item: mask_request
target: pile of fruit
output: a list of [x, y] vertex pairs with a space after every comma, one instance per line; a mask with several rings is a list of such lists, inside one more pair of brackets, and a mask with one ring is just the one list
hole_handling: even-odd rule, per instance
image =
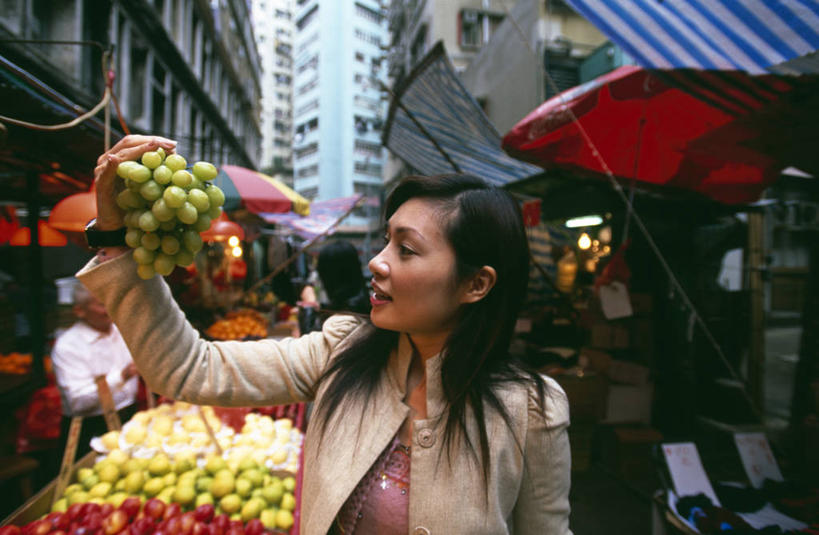
[[238, 340], [250, 337], [257, 337], [262, 338], [266, 337], [268, 333], [267, 326], [268, 322], [266, 317], [260, 312], [250, 309], [241, 309], [241, 310], [229, 312], [224, 319], [218, 320], [206, 329], [206, 333], [210, 338], [221, 340]]
[[117, 175], [123, 179], [126, 187], [117, 195], [116, 202], [126, 213], [124, 221], [128, 228], [125, 238], [126, 243], [134, 250], [133, 257], [136, 262], [138, 275], [146, 280], [156, 274], [169, 275], [176, 265], [187, 266], [193, 262], [194, 256], [202, 247], [203, 243], [199, 233], [206, 231], [221, 213], [225, 198], [224, 193], [216, 186], [208, 182], [216, 177], [218, 172], [215, 166], [208, 162], [196, 162], [188, 172], [186, 159], [178, 154], [166, 155], [162, 148], [142, 154], [140, 161], [125, 161], [118, 166]]
[[32, 355], [13, 352], [5, 355], [0, 354], [0, 373], [13, 374], [26, 374], [31, 372]]
[[196, 535], [262, 535], [266, 529], [276, 529], [272, 526], [266, 526], [263, 520], [255, 518], [245, 523], [240, 520], [233, 520], [225, 513], [217, 514], [213, 505], [205, 504], [186, 512], [177, 504], [168, 505], [156, 498], [143, 502], [135, 497], [124, 500], [116, 506], [110, 503], [101, 504], [92, 502], [74, 504], [63, 511], [55, 511], [22, 527], [11, 525], [0, 528], [0, 535], [61, 535], [72, 534], [117, 535], [183, 534]]
[[298, 462], [303, 439], [301, 431], [293, 426], [289, 418], [274, 420], [269, 416], [252, 413], [247, 414], [240, 432], [222, 423], [211, 407], [201, 407], [201, 415], [198, 408], [187, 403], [177, 401], [171, 404], [162, 404], [155, 408], [138, 412], [118, 431], [112, 431], [91, 441], [91, 446], [100, 453], [111, 455], [118, 451], [129, 457], [151, 459], [162, 454], [172, 461], [191, 458], [201, 467], [208, 457], [216, 453], [217, 449], [206, 428], [202, 415], [209, 425], [222, 451], [226, 463], [235, 471], [245, 458], [249, 458], [261, 467], [295, 473], [298, 469]]

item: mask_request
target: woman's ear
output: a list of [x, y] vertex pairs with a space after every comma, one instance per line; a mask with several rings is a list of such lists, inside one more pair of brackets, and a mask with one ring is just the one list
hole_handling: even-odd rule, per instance
[[490, 266], [483, 266], [478, 271], [466, 284], [465, 292], [462, 298], [462, 303], [466, 304], [470, 303], [474, 303], [484, 298], [494, 286], [497, 279], [497, 275], [495, 269]]

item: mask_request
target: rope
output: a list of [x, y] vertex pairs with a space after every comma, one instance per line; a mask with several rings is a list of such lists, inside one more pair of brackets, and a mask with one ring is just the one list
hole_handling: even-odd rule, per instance
[[[102, 98], [92, 109], [68, 122], [54, 125], [43, 125], [0, 115], [0, 125], [3, 122], [38, 131], [57, 131], [71, 128], [93, 117], [108, 104], [112, 96], [113, 68], [109, 65], [106, 73], [106, 64], [111, 63], [111, 50], [102, 48], [101, 43], [93, 41], [53, 41], [31, 40], [3, 40], [3, 42], [44, 44], [55, 45], [63, 44], [99, 46], [103, 51], [102, 60], [103, 75], [106, 79], [106, 87]], [[110, 143], [110, 130], [106, 123], [106, 132], [105, 145], [107, 150]], [[106, 121], [108, 121], [107, 112], [106, 113]]]
[[720, 346], [674, 273], [631, 201], [615, 178], [611, 170], [582, 124], [566, 104], [557, 85], [544, 67], [537, 54], [529, 42], [525, 34], [509, 11], [508, 7], [503, 3], [507, 18], [515, 28], [521, 40], [536, 60], [535, 62], [555, 93], [560, 99], [573, 122], [580, 132], [586, 144], [591, 148], [593, 156], [597, 159], [614, 190], [626, 206], [631, 218], [644, 237], [650, 248], [657, 258], [675, 290], [691, 313], [694, 323], [700, 327], [706, 338], [729, 373], [741, 386], [741, 391], [755, 415], [761, 418], [761, 414], [745, 388], [745, 382], [741, 379], [728, 360]]

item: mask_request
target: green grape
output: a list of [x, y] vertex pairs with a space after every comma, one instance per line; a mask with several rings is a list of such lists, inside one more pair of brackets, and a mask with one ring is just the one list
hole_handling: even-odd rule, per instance
[[210, 199], [211, 205], [218, 206], [222, 206], [225, 201], [225, 195], [219, 187], [214, 185], [209, 185], [211, 186], [206, 187], [205, 191]]
[[158, 147], [156, 150], [156, 151], [160, 156], [162, 159], [164, 161], [166, 157], [166, 154], [163, 148], [162, 147]]
[[135, 249], [140, 246], [142, 237], [144, 233], [143, 231], [137, 228], [129, 228], [126, 233], [125, 238], [126, 244], [130, 247]]
[[196, 222], [198, 218], [198, 213], [195, 207], [191, 203], [186, 201], [183, 205], [176, 210], [176, 216], [182, 223], [190, 225]]
[[172, 154], [167, 156], [164, 163], [168, 167], [174, 172], [185, 169], [187, 165], [186, 159], [177, 154]]
[[152, 175], [151, 170], [147, 167], [138, 163], [134, 162], [134, 164], [130, 167], [128, 177], [131, 181], [139, 183], [144, 183], [150, 179]]
[[142, 184], [138, 182], [133, 181], [129, 179], [125, 179], [125, 182], [126, 188], [135, 193], [139, 193], [139, 189], [140, 189]]
[[194, 176], [188, 188], [190, 190], [198, 189], [199, 190], [204, 190], [205, 186], [204, 182], [203, 182]]
[[158, 167], [162, 164], [162, 156], [158, 152], [154, 151], [148, 151], [143, 154], [141, 158], [141, 163], [150, 169], [154, 169]]
[[140, 194], [145, 200], [153, 202], [161, 197], [163, 192], [163, 188], [158, 183], [153, 180], [149, 180], [143, 184], [140, 189]]
[[151, 232], [147, 232], [142, 235], [140, 243], [142, 247], [151, 250], [155, 250], [159, 248], [161, 240], [158, 234]]
[[180, 244], [179, 240], [175, 237], [171, 235], [166, 235], [162, 237], [160, 246], [162, 251], [166, 254], [171, 255], [175, 255], [180, 249]]
[[151, 211], [145, 211], [140, 215], [139, 220], [139, 228], [147, 232], [153, 232], [159, 228], [159, 221], [154, 215]]
[[[153, 204], [151, 210], [155, 217], [162, 223], [171, 222], [176, 216], [175, 210], [168, 207], [167, 204], [163, 198], [158, 198]], [[163, 230], [169, 230], [164, 228], [163, 228]]]
[[133, 256], [134, 260], [139, 264], [152, 264], [156, 257], [156, 252], [141, 246], [134, 249]]
[[153, 178], [157, 183], [162, 185], [166, 185], [171, 182], [171, 180], [173, 173], [166, 165], [161, 165], [153, 171]]
[[188, 193], [187, 201], [191, 203], [196, 209], [199, 214], [203, 213], [208, 211], [210, 207], [210, 201], [208, 196], [203, 190], [195, 189], [191, 189]]
[[210, 220], [215, 220], [221, 216], [223, 209], [219, 206], [214, 206], [212, 204], [208, 211], [207, 215], [212, 219]]
[[196, 231], [188, 229], [183, 232], [182, 236], [182, 240], [185, 247], [190, 253], [195, 253], [202, 249], [203, 243], [202, 239]]
[[136, 209], [128, 212], [124, 219], [126, 226], [133, 228], [139, 227], [139, 219], [146, 210], [140, 209]]
[[193, 179], [192, 175], [186, 170], [179, 170], [174, 172], [172, 176], [172, 182], [173, 184], [182, 188], [188, 188], [190, 185]]
[[212, 221], [210, 217], [206, 214], [200, 214], [198, 218], [195, 223], [191, 225], [192, 229], [198, 232], [203, 232], [209, 229], [211, 225]]
[[163, 193], [163, 198], [169, 208], [180, 208], [187, 201], [187, 193], [181, 188], [177, 186], [168, 186]]
[[144, 207], [144, 200], [138, 195], [128, 189], [124, 189], [117, 195], [116, 200], [117, 205], [124, 210]]
[[177, 265], [184, 267], [188, 266], [192, 264], [194, 260], [194, 254], [189, 251], [185, 249], [180, 249], [178, 253], [176, 254], [175, 259]]
[[129, 177], [130, 168], [137, 163], [133, 161], [124, 161], [119, 164], [117, 168], [116, 174], [121, 178], [126, 179]]
[[157, 253], [156, 257], [153, 263], [154, 270], [161, 275], [165, 276], [170, 275], [174, 268], [176, 264], [175, 257], [161, 252]]
[[147, 280], [153, 277], [156, 273], [154, 269], [153, 265], [147, 264], [139, 264], [137, 267], [137, 273], [140, 278]]
[[216, 177], [218, 173], [217, 168], [212, 164], [208, 162], [201, 161], [195, 163], [193, 167], [193, 174], [198, 178], [203, 181], [209, 181]]
[[[160, 229], [164, 231], [173, 231], [176, 227], [176, 221], [177, 220], [173, 219], [172, 220], [166, 221], [160, 223]], [[175, 215], [174, 213], [174, 217], [175, 219]]]

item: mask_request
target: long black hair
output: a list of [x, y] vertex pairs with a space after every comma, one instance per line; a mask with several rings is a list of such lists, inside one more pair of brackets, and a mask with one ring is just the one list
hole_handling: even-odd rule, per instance
[[[403, 179], [390, 194], [385, 205], [385, 220], [389, 219], [405, 201], [416, 198], [432, 201], [436, 206], [445, 235], [455, 250], [455, 281], [459, 283], [474, 275], [484, 266], [492, 266], [497, 274], [495, 285], [482, 300], [461, 307], [456, 325], [446, 341], [442, 353], [441, 382], [448, 405], [444, 435], [448, 457], [458, 434], [464, 439], [469, 451], [476, 453], [474, 438], [477, 438], [484, 478], [488, 477], [490, 461], [485, 416], [486, 408], [497, 411], [511, 429], [511, 417], [498, 396], [498, 388], [506, 383], [536, 384], [541, 409], [544, 405], [546, 385], [540, 376], [508, 352], [518, 312], [526, 293], [529, 265], [528, 244], [519, 207], [516, 201], [505, 191], [488, 185], [477, 177], [461, 174], [429, 176], [410, 176]], [[325, 427], [347, 396], [371, 396], [386, 366], [391, 351], [396, 345], [400, 333], [374, 328], [341, 351], [321, 378], [330, 381], [316, 414]], [[467, 409], [472, 411], [477, 422], [479, 437], [470, 437], [467, 428]], [[522, 437], [515, 437], [519, 445]]]

